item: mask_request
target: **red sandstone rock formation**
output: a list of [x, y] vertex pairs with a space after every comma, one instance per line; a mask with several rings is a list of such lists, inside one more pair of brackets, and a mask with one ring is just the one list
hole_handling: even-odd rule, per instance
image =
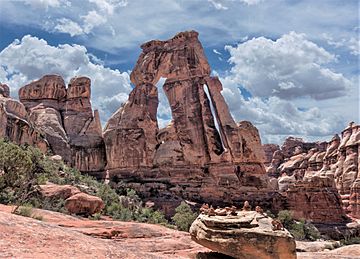
[[0, 95], [2, 95], [4, 97], [10, 97], [10, 90], [8, 86], [5, 84], [1, 84], [0, 82]]
[[[281, 149], [274, 152], [271, 164], [267, 167], [267, 171], [270, 176], [276, 177], [280, 174], [286, 174], [278, 178], [280, 191], [285, 191], [290, 187], [297, 181], [288, 181], [288, 179], [296, 179], [299, 183], [303, 184], [302, 180], [314, 177], [328, 178], [332, 180], [336, 189], [330, 188], [330, 192], [338, 192], [341, 196], [342, 201], [340, 204], [344, 209], [348, 213], [354, 217], [360, 217], [359, 212], [359, 200], [358, 202], [359, 192], [358, 184], [360, 177], [359, 171], [360, 151], [360, 125], [356, 125], [352, 123], [341, 133], [341, 138], [336, 134], [329, 143], [324, 142], [320, 143], [306, 143], [299, 139], [292, 138], [288, 138], [283, 145]], [[323, 193], [321, 185], [316, 188], [313, 184], [310, 192]], [[299, 197], [295, 199], [301, 199], [301, 192], [306, 192], [306, 182], [303, 187], [297, 189]], [[338, 204], [329, 203], [331, 207], [340, 205], [336, 198], [331, 200]], [[294, 196], [296, 191], [294, 189], [291, 192]], [[329, 192], [329, 186], [324, 188]], [[323, 198], [323, 205], [327, 201]], [[313, 207], [309, 203], [307, 206]]]
[[288, 190], [286, 191], [286, 195], [289, 208], [293, 213], [293, 217], [298, 220], [303, 219], [310, 219], [313, 223], [328, 224], [350, 222], [346, 215], [344, 210], [343, 210], [340, 196], [337, 191], [332, 178], [326, 177], [313, 176], [304, 180], [294, 183], [294, 185], [290, 185]]
[[9, 95], [10, 91], [8, 86], [0, 83], [0, 138], [5, 138], [13, 141], [18, 144], [24, 144], [26, 143], [40, 148], [44, 153], [47, 149], [48, 145], [46, 141], [41, 135], [39, 131], [34, 128], [28, 121], [28, 115], [25, 108], [23, 104], [16, 100], [12, 99]]
[[71, 79], [67, 89], [64, 82], [60, 76], [54, 75], [48, 75], [19, 89], [19, 96], [20, 100], [25, 106], [29, 114], [29, 121], [34, 124], [36, 128], [44, 134], [50, 145], [51, 150], [56, 154], [61, 155], [65, 161], [69, 163], [83, 172], [94, 173], [103, 171], [106, 163], [105, 148], [102, 136], [101, 126], [98, 111], [93, 112], [91, 107], [90, 98], [91, 93], [90, 86], [90, 79], [85, 77], [78, 77]]
[[209, 252], [209, 250], [197, 244], [191, 240], [189, 233], [182, 231], [178, 231], [154, 224], [114, 221], [108, 218], [99, 220], [90, 220], [86, 218], [76, 217], [46, 210], [32, 209], [34, 215], [42, 217], [42, 221], [27, 217], [11, 214], [13, 208], [9, 206], [0, 205], [0, 258], [50, 258], [54, 259], [75, 258], [115, 258], [138, 259], [148, 259], [152, 258], [161, 259], [178, 258], [176, 259], [196, 258], [199, 252]]
[[74, 214], [87, 215], [93, 215], [93, 214], [101, 212], [104, 207], [105, 207], [104, 203], [101, 198], [84, 193], [80, 192], [73, 195], [65, 200], [65, 207], [69, 213]]
[[273, 158], [273, 154], [277, 151], [281, 149], [280, 148], [278, 145], [274, 144], [263, 144], [263, 146], [262, 146], [264, 150], [265, 155], [265, 159], [264, 163], [266, 167], [270, 166], [271, 163]]
[[294, 238], [285, 228], [273, 229], [273, 219], [267, 216], [262, 213], [258, 213], [254, 211], [238, 211], [233, 215], [224, 216], [200, 214], [192, 224], [190, 230], [190, 235], [194, 241], [214, 251], [228, 255], [235, 258], [248, 259], [256, 258], [263, 259], [271, 258], [286, 259], [296, 258], [296, 246]]
[[[265, 158], [257, 129], [248, 122], [236, 123], [231, 116], [227, 105], [221, 93], [222, 85], [218, 78], [210, 76], [210, 68], [199, 40], [197, 31], [181, 32], [173, 38], [166, 41], [151, 41], [142, 45], [142, 52], [130, 77], [135, 87], [131, 93], [128, 100], [110, 119], [105, 127], [104, 136], [107, 158], [107, 167], [111, 178], [123, 180], [138, 190], [147, 198], [160, 199], [160, 203], [165, 206], [166, 201], [172, 202], [172, 198], [177, 197], [210, 202], [231, 202], [244, 199], [258, 190], [267, 190], [267, 177], [262, 163]], [[163, 87], [170, 104], [173, 120], [166, 128], [159, 130], [157, 121], [158, 91], [155, 85], [161, 77], [166, 79]], [[211, 109], [212, 104], [214, 109], [214, 115]], [[268, 194], [260, 192], [260, 196]]]
[[[106, 126], [104, 135], [108, 154], [108, 170], [144, 166], [152, 166], [160, 159], [161, 164], [167, 163], [157, 152], [164, 154], [168, 153], [179, 153], [177, 160], [169, 159], [168, 164], [204, 166], [209, 163], [230, 162], [262, 162], [264, 154], [261, 148], [258, 133], [249, 123], [237, 125], [231, 117], [226, 104], [220, 92], [222, 88], [220, 81], [216, 78], [210, 77], [210, 68], [196, 33], [193, 31], [180, 33], [168, 41], [151, 41], [142, 45], [143, 50], [131, 75], [131, 80], [135, 87], [130, 96], [128, 102], [115, 113]], [[174, 122], [161, 131], [161, 135], [166, 135], [170, 137], [171, 144], [167, 143], [169, 139], [161, 139], [157, 124], [156, 115], [158, 102], [157, 89], [155, 85], [161, 77], [166, 78], [164, 89], [171, 107]], [[214, 105], [215, 111], [215, 117], [211, 114], [210, 99]], [[121, 150], [117, 146], [128, 146], [132, 143], [130, 150]], [[219, 124], [219, 131], [215, 126], [215, 119]], [[210, 93], [207, 97], [206, 87]], [[160, 143], [156, 139], [160, 138]]]
[[70, 185], [61, 185], [49, 183], [47, 184], [38, 186], [40, 187], [40, 192], [43, 197], [52, 199], [53, 198], [66, 200], [68, 198], [76, 194], [81, 192], [77, 187]]

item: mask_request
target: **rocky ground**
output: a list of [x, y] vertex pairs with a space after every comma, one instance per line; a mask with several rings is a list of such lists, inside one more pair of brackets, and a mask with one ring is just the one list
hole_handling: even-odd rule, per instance
[[108, 219], [99, 221], [84, 219], [49, 211], [34, 209], [35, 214], [43, 217], [42, 221], [31, 218], [11, 214], [11, 207], [0, 205], [0, 258], [138, 258], [195, 258], [197, 252], [206, 252], [208, 250], [192, 241], [188, 233], [174, 230], [162, 226], [149, 224], [129, 222], [112, 221]]
[[[34, 214], [43, 217], [42, 221], [31, 218], [11, 214], [11, 206], [0, 205], [0, 258], [224, 258], [199, 245], [192, 241], [188, 233], [174, 230], [162, 226], [142, 223], [113, 221], [109, 218], [98, 221], [70, 216], [55, 212], [34, 209]], [[314, 252], [297, 252], [297, 258], [302, 259], [314, 258], [318, 259], [335, 258], [360, 258], [360, 245], [352, 245], [328, 251]], [[320, 250], [326, 247], [318, 243], [297, 243], [297, 247], [308, 251], [313, 250], [315, 245]]]

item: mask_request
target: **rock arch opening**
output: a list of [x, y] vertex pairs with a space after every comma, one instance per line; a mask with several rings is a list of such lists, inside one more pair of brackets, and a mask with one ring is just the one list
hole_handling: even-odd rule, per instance
[[156, 82], [156, 86], [158, 91], [158, 101], [157, 116], [157, 120], [159, 129], [160, 129], [164, 128], [170, 124], [173, 118], [172, 117], [171, 107], [170, 106], [169, 101], [166, 95], [163, 87], [165, 83], [166, 79], [166, 78], [161, 77], [157, 83]]

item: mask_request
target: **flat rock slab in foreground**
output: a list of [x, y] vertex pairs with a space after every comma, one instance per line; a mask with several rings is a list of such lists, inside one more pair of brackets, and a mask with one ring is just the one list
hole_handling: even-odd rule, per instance
[[0, 258], [55, 259], [104, 259], [108, 258], [131, 259], [168, 259], [195, 258], [198, 252], [207, 252], [208, 250], [192, 241], [188, 233], [170, 229], [159, 225], [141, 223], [113, 221], [109, 219], [103, 220], [91, 220], [50, 211], [33, 209], [34, 215], [43, 217], [42, 221], [16, 215], [10, 213], [13, 207], [0, 205]]
[[194, 241], [210, 249], [236, 258], [247, 259], [251, 259], [255, 258], [260, 259], [289, 259], [296, 258], [296, 247], [295, 240], [287, 230], [272, 230], [272, 219], [256, 212], [252, 211], [239, 211], [237, 216], [209, 216], [201, 213], [193, 223], [190, 229], [190, 233]]

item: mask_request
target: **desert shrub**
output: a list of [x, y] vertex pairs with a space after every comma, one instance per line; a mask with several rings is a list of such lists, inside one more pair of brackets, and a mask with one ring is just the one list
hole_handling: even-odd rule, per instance
[[288, 230], [289, 230], [292, 235], [293, 235], [295, 239], [300, 240], [304, 240], [305, 238], [305, 233], [304, 229], [305, 221], [303, 220], [299, 220], [301, 221], [296, 221], [291, 224]]
[[167, 225], [168, 223], [168, 222], [165, 217], [165, 216], [162, 212], [154, 210], [150, 208], [141, 208], [135, 216], [136, 221], [143, 222], [145, 222], [153, 224], [160, 224]]
[[19, 146], [0, 139], [0, 190], [2, 202], [9, 203], [13, 203], [19, 206], [22, 204], [26, 203], [29, 198], [37, 193], [38, 180], [38, 176], [46, 172], [45, 171], [41, 162], [44, 155], [37, 149], [27, 145], [23, 146]]
[[93, 214], [93, 215], [89, 217], [89, 219], [94, 220], [100, 220], [101, 218], [101, 213], [97, 213]]
[[26, 217], [30, 217], [37, 220], [43, 220], [43, 216], [35, 214], [33, 210], [33, 206], [30, 204], [24, 204], [24, 206], [22, 206], [16, 207], [14, 211], [13, 212], [14, 214]]
[[33, 212], [33, 210], [32, 205], [28, 204], [23, 205], [25, 206], [21, 206], [17, 208], [16, 209], [14, 212], [15, 214], [20, 215], [26, 217], [31, 217]]
[[42, 199], [41, 203], [36, 206], [37, 207], [42, 209], [54, 211], [62, 213], [67, 213], [67, 211], [65, 207], [65, 200], [61, 198], [42, 198]]
[[309, 222], [306, 222], [303, 218], [298, 221], [294, 220], [291, 212], [286, 210], [281, 210], [278, 214], [277, 218], [290, 233], [298, 240], [309, 240], [314, 241], [320, 238], [320, 233], [314, 225]]
[[175, 210], [176, 212], [172, 219], [174, 221], [175, 225], [179, 230], [184, 231], [189, 231], [189, 229], [193, 221], [196, 219], [197, 215], [197, 214], [193, 212], [188, 204], [183, 201]]
[[342, 246], [347, 245], [360, 244], [360, 237], [358, 236], [354, 236], [356, 237], [347, 237], [341, 240], [340, 239], [340, 243]]
[[[49, 182], [60, 185], [69, 184], [77, 187], [83, 192], [100, 197], [104, 201], [105, 207], [102, 214], [110, 216], [118, 220], [128, 221], [132, 220], [157, 224], [168, 224], [163, 213], [148, 208], [144, 208], [141, 200], [135, 190], [127, 188], [120, 182], [116, 184], [116, 190], [109, 185], [99, 182], [94, 178], [66, 165], [61, 161], [54, 161], [44, 154], [38, 149], [28, 145], [20, 146], [0, 139], [0, 203], [7, 204], [15, 204], [20, 211], [24, 210], [19, 205], [28, 204], [35, 208], [39, 208], [66, 213], [65, 204], [65, 200], [56, 198], [46, 198], [42, 197], [39, 191], [39, 185]], [[92, 217], [100, 218], [101, 214]]]
[[281, 210], [278, 214], [277, 218], [283, 225], [286, 229], [288, 229], [292, 226], [293, 222], [293, 217], [290, 211], [286, 210]]
[[121, 204], [117, 203], [112, 203], [111, 205], [106, 208], [107, 214], [108, 215], [115, 219], [123, 221], [130, 221], [134, 219], [134, 212], [129, 209], [122, 206]]
[[305, 238], [312, 241], [315, 241], [321, 237], [321, 234], [317, 228], [312, 224], [308, 222], [305, 222], [304, 227]]

